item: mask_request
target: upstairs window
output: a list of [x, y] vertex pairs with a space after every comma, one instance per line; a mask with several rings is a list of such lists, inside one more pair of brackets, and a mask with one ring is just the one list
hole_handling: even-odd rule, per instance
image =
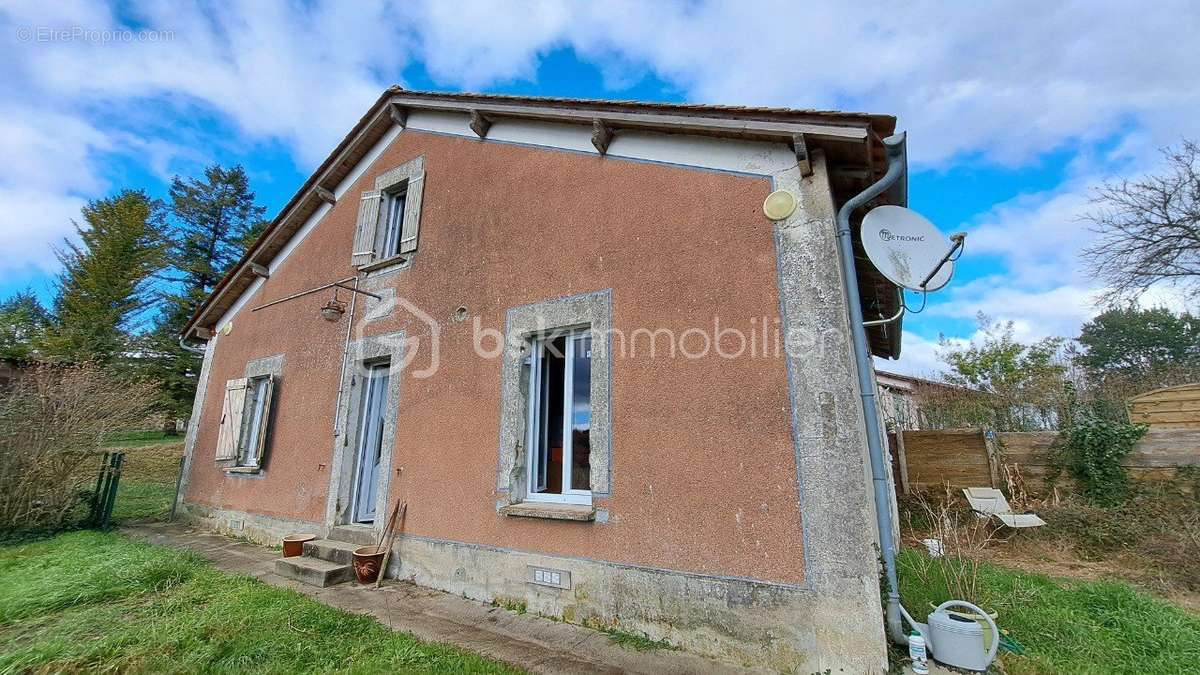
[[534, 339], [527, 364], [529, 381], [528, 394], [527, 449], [528, 500], [584, 504], [591, 504], [591, 430], [592, 426], [591, 387], [592, 361], [590, 332], [585, 329], [562, 334], [550, 335]]
[[424, 155], [388, 171], [376, 178], [375, 189], [363, 192], [361, 196], [351, 261], [355, 266], [364, 267], [391, 262], [403, 262], [407, 255], [417, 251], [424, 177]]
[[385, 259], [401, 254], [404, 215], [407, 191], [406, 187], [386, 193], [382, 196], [385, 209], [382, 240], [379, 250]]

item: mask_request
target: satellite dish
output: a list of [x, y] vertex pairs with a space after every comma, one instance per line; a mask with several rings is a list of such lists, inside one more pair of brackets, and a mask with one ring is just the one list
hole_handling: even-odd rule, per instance
[[[954, 262], [945, 259], [952, 250], [952, 243], [932, 223], [915, 211], [900, 206], [884, 205], [867, 212], [861, 224], [861, 239], [867, 256], [881, 274], [894, 284], [913, 291], [937, 291], [951, 280]], [[923, 287], [922, 282], [945, 260], [944, 264]]]

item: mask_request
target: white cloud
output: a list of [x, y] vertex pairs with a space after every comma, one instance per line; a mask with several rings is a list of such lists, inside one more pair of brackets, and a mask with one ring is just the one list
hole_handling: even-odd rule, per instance
[[981, 312], [994, 321], [1014, 321], [1014, 334], [1020, 341], [1034, 340], [1049, 336], [1075, 337], [1081, 324], [1101, 311], [1096, 302], [1100, 288], [1065, 285], [1039, 289], [1025, 289], [1008, 285], [1005, 280], [993, 277], [966, 284], [955, 290], [950, 297], [928, 308], [929, 316], [972, 320]]
[[938, 358], [937, 354], [939, 347], [937, 341], [928, 339], [918, 334], [904, 330], [902, 342], [903, 346], [901, 358], [897, 360], [875, 359], [875, 366], [879, 370], [903, 374], [930, 379], [940, 379], [939, 375], [945, 368]]
[[918, 162], [942, 163], [959, 153], [981, 153], [993, 160], [1019, 164], [1072, 139], [1098, 139], [1120, 131], [1133, 118], [1139, 118], [1160, 144], [1199, 124], [1162, 111], [1194, 109], [1200, 98], [1192, 65], [1200, 54], [1200, 10], [1193, 3], [1171, 2], [1149, 11], [1136, 3], [1075, 2], [1050, 6], [1036, 2], [971, 3], [917, 2], [898, 7], [892, 3], [777, 2], [647, 3], [629, 1], [573, 6], [569, 17], [560, 2], [527, 3], [519, 12], [506, 3], [475, 2], [457, 12], [438, 2], [422, 14], [422, 56], [448, 85], [477, 86], [529, 74], [537, 55], [558, 46], [569, 46], [584, 55], [642, 64], [665, 80], [680, 85], [692, 100], [801, 107], [849, 107], [896, 114], [913, 135], [912, 156]]
[[0, 186], [0, 225], [0, 273], [6, 274], [27, 271], [31, 266], [48, 272], [56, 270], [58, 266], [50, 244], [59, 242], [73, 233], [71, 219], [78, 219], [85, 200], [72, 196], [43, 191], [16, 189]]
[[[95, 3], [10, 3], [0, 10], [0, 58], [6, 65], [0, 84], [0, 195], [6, 196], [0, 218], [0, 272], [57, 267], [49, 245], [69, 236], [82, 204], [115, 188], [104, 178], [112, 158], [132, 159], [162, 179], [174, 173], [181, 158], [194, 165], [211, 159], [214, 146], [273, 140], [292, 150], [300, 166], [314, 166], [323, 159], [406, 63], [408, 32], [404, 6], [357, 4], [352, 12], [337, 4], [302, 5], [245, 1], [202, 10], [177, 3], [148, 2], [126, 7], [123, 18]], [[156, 40], [105, 41], [97, 35], [48, 39], [47, 29], [99, 31], [130, 25], [160, 31]], [[193, 120], [215, 116], [235, 129], [240, 138], [223, 138]]]
[[[209, 12], [177, 3], [151, 2], [133, 9], [140, 23], [162, 32], [159, 40], [100, 43], [83, 39], [42, 42], [34, 40], [9, 47], [7, 55], [22, 63], [44, 99], [126, 103], [131, 106], [153, 97], [166, 97], [180, 115], [195, 114], [197, 106], [210, 108], [230, 118], [239, 130], [251, 137], [280, 140], [295, 149], [302, 164], [313, 165], [323, 159], [391, 79], [386, 76], [402, 70], [408, 51], [403, 7], [388, 7], [382, 3], [356, 4], [352, 12], [337, 4], [304, 5], [258, 2], [229, 3]], [[122, 23], [111, 15], [56, 18], [53, 23], [41, 18], [40, 7], [10, 14], [7, 26], [75, 26], [117, 29]]]
[[[1000, 262], [1000, 279], [954, 286], [935, 299], [929, 317], [969, 319], [978, 311], [1016, 320], [1022, 333], [1073, 332], [1090, 313], [1094, 286], [1080, 268], [1077, 252], [1090, 235], [1076, 217], [1086, 203], [1087, 189], [1110, 171], [1144, 171], [1151, 149], [1200, 130], [1200, 92], [1193, 66], [1200, 58], [1200, 5], [1179, 1], [1160, 3], [1151, 10], [1135, 3], [1089, 2], [908, 3], [764, 2], [615, 2], [582, 4], [561, 0], [438, 2], [297, 3], [244, 1], [200, 7], [150, 0], [112, 10], [94, 3], [10, 2], [0, 12], [0, 150], [9, 161], [0, 167], [0, 195], [7, 196], [0, 220], [0, 271], [28, 264], [54, 266], [46, 245], [67, 233], [82, 201], [107, 191], [106, 162], [115, 155], [134, 158], [158, 176], [168, 176], [180, 158], [199, 164], [214, 147], [272, 141], [290, 149], [301, 167], [313, 167], [341, 139], [383, 87], [396, 81], [407, 65], [419, 59], [439, 85], [477, 89], [536, 76], [540, 55], [567, 47], [598, 66], [608, 83], [627, 83], [649, 71], [694, 101], [854, 109], [896, 114], [910, 134], [911, 158], [916, 166], [947, 167], [959, 162], [1020, 164], [1062, 147], [1074, 153], [1070, 180], [1057, 188], [997, 205], [969, 223], [968, 256]], [[113, 28], [125, 24], [168, 32], [163, 40], [122, 42], [13, 40], [24, 28]], [[905, 359], [929, 367], [933, 342], [908, 333]], [[234, 137], [222, 137], [190, 119], [215, 117]]]
[[0, 272], [28, 271], [32, 268], [50, 271], [57, 268], [57, 262], [49, 245], [73, 234], [72, 218], [78, 219], [84, 195], [103, 189], [105, 185], [95, 171], [90, 160], [92, 153], [112, 147], [108, 135], [77, 118], [61, 115], [38, 114], [34, 111], [0, 104], [0, 171], [0, 268]]

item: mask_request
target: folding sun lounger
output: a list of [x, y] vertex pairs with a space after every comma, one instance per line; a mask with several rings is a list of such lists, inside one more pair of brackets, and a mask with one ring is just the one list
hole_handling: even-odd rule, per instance
[[973, 510], [986, 517], [994, 516], [1007, 526], [1015, 528], [1037, 527], [1047, 524], [1041, 518], [1034, 514], [1014, 514], [1004, 495], [1000, 490], [993, 488], [974, 487], [963, 489], [964, 493]]

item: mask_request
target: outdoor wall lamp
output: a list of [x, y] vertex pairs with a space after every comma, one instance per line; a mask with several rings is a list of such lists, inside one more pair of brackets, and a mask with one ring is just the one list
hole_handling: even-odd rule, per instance
[[[319, 311], [321, 318], [333, 323], [339, 320], [346, 310], [346, 303], [338, 299], [338, 289], [343, 289], [351, 292], [368, 296], [377, 300], [383, 299], [380, 295], [356, 288], [358, 281], [354, 276], [343, 280], [333, 282], [314, 288], [287, 296], [271, 302], [255, 307], [250, 311], [258, 311], [285, 302], [330, 288], [334, 288], [334, 295]], [[347, 284], [352, 281], [356, 283], [353, 287]]]
[[320, 310], [321, 317], [327, 321], [332, 322], [338, 321], [346, 311], [345, 303], [339, 300], [337, 294], [338, 287], [334, 286], [334, 295]]

